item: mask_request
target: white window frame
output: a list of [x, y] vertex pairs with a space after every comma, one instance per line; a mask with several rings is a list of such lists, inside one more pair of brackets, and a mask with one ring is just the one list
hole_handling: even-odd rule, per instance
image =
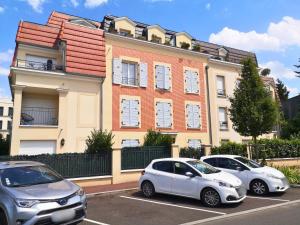
[[[201, 139], [188, 139], [188, 147], [191, 148], [199, 150], [201, 149], [202, 145]], [[196, 148], [196, 147], [190, 145], [191, 142], [196, 142], [194, 141], [199, 141], [200, 142], [200, 146]]]
[[[125, 60], [122, 60], [121, 64], [122, 68], [122, 72], [121, 77], [122, 75], [122, 80], [121, 84], [123, 85], [134, 86], [138, 86], [139, 81], [138, 78], [138, 63]], [[131, 79], [133, 78], [130, 78], [129, 73], [130, 75], [130, 69], [129, 65], [134, 65], [134, 81], [132, 84], [129, 79]], [[127, 64], [127, 77], [124, 77], [123, 74], [123, 68], [124, 64]], [[124, 79], [127, 79], [127, 82], [124, 82]]]
[[[122, 139], [121, 144], [122, 148], [131, 147], [139, 147], [140, 146], [140, 142], [139, 139]], [[123, 143], [127, 141], [131, 142], [130, 143], [129, 146], [123, 146]], [[132, 145], [132, 141], [136, 141], [137, 143], [137, 145]]]
[[[228, 122], [228, 111], [227, 107], [218, 107], [218, 114], [219, 128], [221, 131], [225, 131], [229, 129]], [[224, 109], [225, 121], [221, 121], [220, 114], [220, 109]]]
[[[217, 75], [216, 78], [216, 82], [217, 96], [220, 97], [226, 97], [226, 89], [225, 80], [225, 76], [219, 75]], [[222, 89], [218, 87], [219, 79], [219, 78], [222, 79], [222, 84], [223, 82], [222, 87], [223, 85]]]

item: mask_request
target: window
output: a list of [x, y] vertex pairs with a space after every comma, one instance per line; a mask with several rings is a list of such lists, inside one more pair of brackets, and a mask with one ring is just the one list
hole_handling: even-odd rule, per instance
[[12, 122], [11, 121], [7, 121], [7, 130], [11, 130], [12, 128]]
[[189, 166], [183, 163], [179, 162], [175, 162], [174, 164], [175, 174], [181, 175], [185, 175], [187, 172], [191, 172], [193, 175], [197, 175], [197, 173]]
[[209, 158], [202, 160], [206, 163], [210, 164], [211, 166], [218, 167], [217, 160], [217, 158]]
[[10, 107], [8, 109], [8, 116], [13, 116], [13, 109], [14, 108]]
[[122, 84], [133, 85], [137, 85], [137, 64], [128, 62], [122, 62]]
[[237, 167], [242, 167], [243, 169], [243, 165], [232, 159], [226, 158], [218, 158], [218, 167], [226, 169], [237, 170]]
[[0, 107], [0, 116], [3, 116], [4, 107]]
[[228, 124], [227, 113], [227, 109], [224, 107], [219, 107], [219, 124], [220, 130], [228, 130]]
[[188, 129], [200, 129], [201, 127], [201, 119], [200, 106], [197, 104], [187, 104], [186, 107], [186, 124]]
[[4, 121], [0, 121], [0, 130], [2, 130], [3, 122]]
[[126, 99], [122, 99], [121, 104], [121, 125], [125, 127], [138, 127], [140, 123], [139, 120], [139, 100]]
[[189, 139], [188, 142], [188, 147], [191, 148], [197, 149], [201, 149], [201, 140], [199, 139]]
[[188, 93], [198, 94], [199, 92], [199, 77], [198, 72], [189, 70], [185, 70], [184, 74], [185, 76], [185, 92]]
[[156, 105], [156, 126], [159, 128], [171, 128], [172, 126], [172, 107], [171, 103], [165, 102], [157, 102]]
[[226, 95], [225, 86], [225, 80], [224, 76], [217, 76], [217, 95], [223, 97]]
[[170, 74], [170, 67], [162, 65], [156, 65], [155, 68], [155, 73], [156, 87], [157, 89], [170, 90], [170, 79], [171, 81]]
[[173, 163], [170, 161], [159, 161], [161, 162], [157, 162], [153, 164], [153, 169], [158, 170], [164, 172], [172, 173], [174, 172]]
[[139, 140], [137, 139], [126, 139], [122, 140], [122, 148], [131, 147], [138, 147], [139, 145]]
[[125, 36], [134, 36], [132, 35], [130, 30], [122, 29], [122, 27], [119, 31], [120, 35]]

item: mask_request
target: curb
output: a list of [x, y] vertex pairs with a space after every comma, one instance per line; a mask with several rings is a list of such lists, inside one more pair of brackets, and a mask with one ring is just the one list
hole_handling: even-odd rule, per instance
[[289, 185], [293, 188], [300, 188], [300, 184], [291, 184]]
[[136, 190], [139, 188], [137, 187], [133, 188], [121, 189], [116, 190], [106, 191], [100, 192], [90, 193], [86, 194], [87, 198], [90, 198], [98, 196], [106, 196], [113, 195], [124, 192], [129, 192], [135, 190]]

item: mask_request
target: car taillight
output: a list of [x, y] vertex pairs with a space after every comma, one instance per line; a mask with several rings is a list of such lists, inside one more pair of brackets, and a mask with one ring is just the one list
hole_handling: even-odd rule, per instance
[[144, 169], [141, 173], [142, 177], [145, 173], [145, 170]]

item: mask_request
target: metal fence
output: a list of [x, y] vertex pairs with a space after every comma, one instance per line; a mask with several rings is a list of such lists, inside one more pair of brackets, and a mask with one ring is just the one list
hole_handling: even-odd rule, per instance
[[123, 148], [121, 154], [121, 169], [123, 170], [136, 169], [142, 169], [144, 168], [154, 159], [164, 158], [171, 157], [171, 149], [161, 146], [153, 147], [152, 145], [151, 147], [145, 146], [146, 147], [141, 147]]
[[60, 174], [65, 178], [75, 178], [84, 177], [97, 176], [112, 175], [112, 155], [111, 151], [107, 151], [100, 154], [73, 153], [59, 154], [55, 154], [51, 155], [49, 154], [29, 156], [0, 156], [0, 161], [35, 161], [40, 162], [46, 164], [52, 168]]

